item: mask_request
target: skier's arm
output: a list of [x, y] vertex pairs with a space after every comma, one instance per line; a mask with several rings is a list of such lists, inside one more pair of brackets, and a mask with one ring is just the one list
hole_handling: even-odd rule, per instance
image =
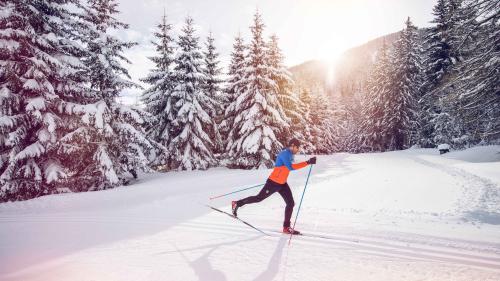
[[303, 162], [301, 162], [292, 164], [293, 169], [295, 170], [303, 168], [307, 166], [309, 164], [305, 161]]
[[307, 165], [312, 164], [316, 164], [316, 157], [313, 157], [308, 160], [303, 162], [302, 162], [294, 164], [292, 164], [292, 167], [295, 169], [300, 169], [307, 166]]

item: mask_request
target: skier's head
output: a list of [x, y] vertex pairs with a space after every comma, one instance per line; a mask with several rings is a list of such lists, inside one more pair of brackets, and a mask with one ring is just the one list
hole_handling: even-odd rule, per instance
[[300, 143], [297, 139], [293, 138], [289, 141], [289, 147], [290, 151], [294, 154], [297, 154], [300, 148]]

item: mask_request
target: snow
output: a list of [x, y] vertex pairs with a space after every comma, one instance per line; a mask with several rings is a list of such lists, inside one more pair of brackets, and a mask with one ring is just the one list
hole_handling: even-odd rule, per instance
[[41, 90], [41, 88], [38, 82], [34, 79], [28, 79], [24, 82], [23, 87], [27, 89], [36, 91]]
[[21, 45], [17, 42], [13, 40], [10, 40], [0, 39], [0, 49], [5, 49], [11, 52], [18, 49], [20, 46]]
[[450, 167], [463, 170], [481, 178], [486, 181], [482, 186], [487, 186], [491, 182], [497, 183], [500, 182], [500, 145], [491, 145], [489, 146], [481, 146], [470, 148], [466, 150], [453, 151], [453, 152], [445, 154], [441, 157], [433, 160], [433, 162], [444, 164]]
[[14, 118], [13, 118], [9, 116], [0, 116], [0, 126], [5, 127], [13, 127], [14, 125]]
[[[186, 171], [142, 175], [136, 185], [95, 192], [50, 195], [27, 201], [0, 204], [0, 280], [318, 280], [500, 280], [500, 178], [482, 176], [498, 167], [500, 161], [488, 157], [499, 151], [500, 146], [489, 146], [441, 155], [434, 149], [416, 149], [394, 152], [351, 155], [344, 153], [318, 157], [318, 164], [314, 166], [296, 228], [306, 233], [326, 236], [330, 238], [294, 237], [288, 247], [288, 237], [271, 231], [280, 230], [284, 206], [280, 196], [274, 195], [259, 204], [243, 206], [239, 211], [240, 217], [268, 232], [271, 236], [265, 236], [229, 217], [206, 208], [207, 198], [264, 182], [271, 170], [232, 170], [216, 168], [205, 171]], [[297, 207], [309, 167], [291, 173], [289, 180]], [[214, 200], [209, 203], [228, 211], [232, 200], [256, 194], [257, 188]], [[302, 161], [309, 156], [298, 155], [296, 161]]]
[[104, 128], [105, 124], [104, 123], [104, 115], [108, 112], [108, 108], [105, 102], [101, 101], [100, 101], [95, 104], [92, 104], [80, 106], [76, 106], [72, 109], [68, 109], [76, 112], [83, 113], [82, 119], [84, 123], [89, 124], [92, 116], [95, 119], [94, 124], [95, 122], [95, 127], [100, 129]]
[[441, 144], [439, 145], [438, 146], [438, 150], [449, 150], [450, 148], [451, 147], [447, 144]]
[[98, 163], [99, 167], [106, 178], [110, 183], [117, 183], [119, 180], [117, 175], [113, 167], [113, 164], [104, 146], [100, 145], [97, 152], [96, 153], [95, 158], [94, 160], [98, 161]]
[[[45, 99], [42, 97], [37, 97], [35, 98], [29, 99], [29, 100], [26, 106], [26, 110], [29, 111], [35, 111], [44, 110], [45, 108]], [[33, 80], [27, 80], [30, 81], [35, 81]], [[26, 85], [27, 81], [25, 84]]]
[[48, 161], [45, 165], [44, 172], [47, 183], [52, 183], [50, 182], [56, 181], [62, 178], [66, 177], [66, 175], [64, 172], [63, 167], [58, 163], [52, 161]]
[[0, 19], [4, 19], [11, 16], [14, 9], [14, 5], [9, 3], [9, 4], [3, 6], [1, 10], [0, 8]]
[[43, 119], [44, 123], [47, 125], [48, 132], [52, 133], [55, 131], [56, 127], [55, 117], [56, 119], [57, 117], [50, 113], [48, 113], [43, 115]]
[[29, 158], [35, 158], [41, 156], [44, 152], [45, 154], [45, 149], [43, 145], [38, 141], [26, 146], [23, 150], [18, 153], [15, 158], [17, 160], [21, 160]]
[[456, 151], [446, 154], [446, 158], [454, 159], [459, 160], [476, 163], [489, 162], [500, 162], [500, 146], [496, 145], [497, 146], [479, 146], [467, 149], [468, 150], [462, 150]]

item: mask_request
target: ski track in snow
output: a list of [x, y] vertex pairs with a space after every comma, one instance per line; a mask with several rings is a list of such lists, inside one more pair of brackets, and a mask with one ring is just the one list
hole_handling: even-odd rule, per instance
[[[499, 212], [499, 184], [455, 166], [453, 161], [446, 161], [423, 150], [360, 155], [339, 154], [319, 157], [319, 164], [315, 167], [297, 225], [306, 236], [294, 236], [288, 247], [289, 236], [278, 233], [284, 205], [279, 196], [273, 196], [257, 205], [249, 205], [240, 209], [240, 217], [269, 234], [264, 235], [234, 219], [203, 206], [208, 196], [235, 190], [231, 186], [244, 187], [267, 177], [268, 170], [246, 171], [215, 169], [205, 172], [187, 172], [149, 175], [134, 186], [99, 192], [48, 196], [23, 202], [0, 204], [0, 280], [343, 280], [500, 280], [500, 227], [496, 216]], [[297, 208], [307, 170], [293, 172], [290, 181]], [[210, 202], [228, 212], [230, 200], [258, 193], [255, 189]], [[414, 173], [426, 173], [427, 177], [415, 176]], [[438, 184], [431, 186], [438, 178]]]
[[458, 204], [457, 209], [460, 210], [465, 211], [465, 219], [476, 221], [480, 221], [493, 224], [500, 224], [500, 186], [488, 179], [470, 173], [461, 168], [446, 166], [442, 164], [434, 163], [421, 157], [413, 159], [417, 162], [430, 167], [438, 169], [456, 178], [460, 179], [461, 184], [464, 194], [463, 200]]

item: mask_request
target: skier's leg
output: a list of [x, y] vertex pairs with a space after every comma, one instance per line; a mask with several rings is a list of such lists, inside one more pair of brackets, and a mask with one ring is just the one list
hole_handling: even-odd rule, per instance
[[284, 220], [283, 227], [288, 227], [290, 226], [290, 222], [293, 211], [294, 205], [295, 204], [291, 190], [288, 184], [286, 182], [278, 191], [284, 200], [286, 204]]
[[275, 192], [279, 190], [280, 186], [277, 184], [269, 180], [268, 179], [266, 183], [264, 186], [257, 195], [248, 197], [240, 200], [236, 202], [237, 206], [240, 207], [246, 204], [256, 203], [261, 201], [265, 199], [271, 195]]

